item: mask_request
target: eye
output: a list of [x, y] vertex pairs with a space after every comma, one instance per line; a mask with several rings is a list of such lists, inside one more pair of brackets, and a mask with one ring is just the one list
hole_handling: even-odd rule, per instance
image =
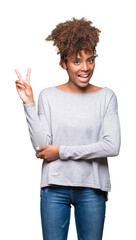
[[78, 65], [80, 63], [77, 59], [75, 62], [74, 60], [74, 64]]
[[94, 58], [92, 58], [88, 60], [89, 63], [93, 63], [94, 62]]

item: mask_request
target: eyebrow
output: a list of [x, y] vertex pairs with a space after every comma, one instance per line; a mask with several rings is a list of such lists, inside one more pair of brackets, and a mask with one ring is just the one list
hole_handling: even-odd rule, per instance
[[[76, 57], [72, 57], [74, 58], [70, 58], [73, 59], [80, 60], [82, 58]], [[93, 57], [95, 57], [95, 55], [93, 55], [88, 58], [87, 59], [87, 60]]]

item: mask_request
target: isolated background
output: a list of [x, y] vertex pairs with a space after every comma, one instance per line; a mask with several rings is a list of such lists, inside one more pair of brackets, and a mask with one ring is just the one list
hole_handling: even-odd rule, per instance
[[[135, 6], [135, 1], [116, 0], [112, 1], [106, 0], [63, 1], [29, 0], [6, 0], [0, 3], [0, 29], [1, 33], [0, 42], [0, 105], [1, 119], [0, 130], [1, 151], [0, 170], [0, 214], [1, 224], [0, 239], [4, 240], [11, 239], [18, 240], [31, 239], [35, 240], [42, 239], [40, 216], [40, 186], [41, 168], [42, 160], [36, 158], [35, 153], [30, 140], [22, 102], [17, 93], [15, 85], [16, 75], [13, 69], [18, 68], [24, 79], [28, 67], [32, 69], [31, 78], [31, 84], [33, 89], [35, 101], [37, 102], [40, 90], [46, 87], [55, 86], [62, 84], [68, 81], [67, 73], [59, 65], [59, 57], [56, 53], [56, 48], [52, 46], [52, 42], [45, 42], [45, 39], [55, 27], [58, 23], [72, 19], [72, 17], [80, 18], [85, 17], [101, 30], [100, 41], [97, 48], [97, 52], [99, 56], [96, 60], [96, 65], [93, 77], [90, 82], [98, 86], [111, 88], [117, 94], [122, 136], [122, 141], [120, 155], [115, 158], [109, 158], [109, 164], [111, 176], [112, 188], [107, 204], [107, 208], [103, 238], [105, 240], [122, 239], [126, 240], [131, 239], [136, 239], [135, 224], [134, 217], [136, 213], [135, 201], [136, 202], [135, 192], [136, 174], [135, 176], [136, 158], [135, 150], [136, 148], [136, 117], [135, 113], [136, 93], [135, 76], [136, 36], [135, 21], [136, 23]], [[69, 229], [68, 240], [77, 239], [76, 230], [74, 219], [74, 209], [72, 205], [71, 212], [71, 221]]]

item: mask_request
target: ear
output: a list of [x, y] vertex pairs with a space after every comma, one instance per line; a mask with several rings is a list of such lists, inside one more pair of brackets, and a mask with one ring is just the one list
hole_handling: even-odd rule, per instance
[[62, 67], [66, 70], [67, 69], [67, 65], [65, 61], [62, 61]]

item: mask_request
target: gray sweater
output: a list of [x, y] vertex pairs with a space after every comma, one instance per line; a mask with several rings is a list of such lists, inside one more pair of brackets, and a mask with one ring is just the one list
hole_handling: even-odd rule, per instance
[[120, 145], [120, 126], [118, 114], [118, 107], [117, 98], [114, 92], [110, 89], [106, 87], [96, 92], [90, 93], [72, 93], [59, 90], [55, 86], [51, 87], [45, 88], [39, 93], [38, 104], [38, 111], [36, 111], [36, 103], [23, 104], [31, 140], [33, 146], [36, 152], [36, 146], [55, 145], [60, 146], [59, 151], [59, 159], [49, 162], [45, 159], [43, 160], [41, 182], [41, 188], [53, 184], [69, 186], [76, 186], [97, 188], [107, 192], [111, 190], [110, 175], [109, 173], [107, 157], [113, 157], [119, 155]]

